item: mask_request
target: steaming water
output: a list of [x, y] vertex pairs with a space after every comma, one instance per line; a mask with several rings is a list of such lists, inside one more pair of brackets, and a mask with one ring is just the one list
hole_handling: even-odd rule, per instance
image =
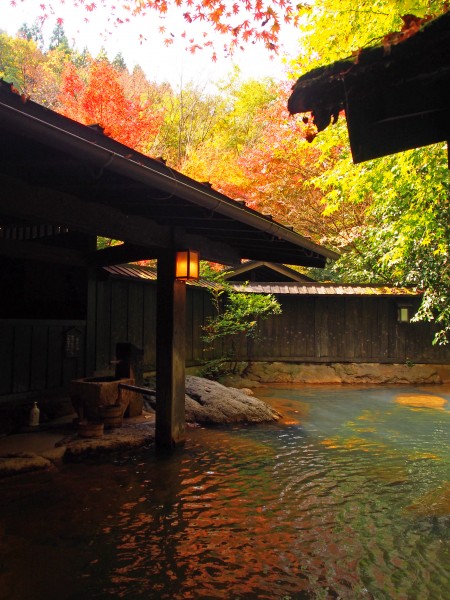
[[151, 451], [113, 463], [65, 466], [61, 472], [16, 478], [1, 482], [0, 543], [0, 599], [16, 600], [121, 598], [132, 599], [254, 599], [287, 600], [340, 598], [345, 599], [449, 600], [450, 588], [450, 417], [449, 388], [403, 389], [336, 387], [282, 387], [264, 389], [264, 398], [284, 415], [283, 423], [267, 426], [188, 430], [188, 439], [184, 450], [171, 459], [155, 460]]

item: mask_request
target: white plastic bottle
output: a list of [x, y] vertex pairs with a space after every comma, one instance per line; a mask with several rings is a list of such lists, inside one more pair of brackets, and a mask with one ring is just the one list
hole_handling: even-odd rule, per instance
[[38, 407], [37, 402], [34, 402], [34, 404], [30, 412], [29, 417], [29, 426], [31, 427], [35, 427], [39, 426], [40, 409]]

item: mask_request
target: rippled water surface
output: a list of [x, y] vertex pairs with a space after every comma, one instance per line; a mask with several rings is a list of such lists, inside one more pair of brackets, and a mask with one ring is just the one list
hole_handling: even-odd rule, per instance
[[11, 600], [62, 600], [92, 598], [161, 599], [362, 599], [449, 600], [450, 588], [450, 388], [426, 388], [282, 387], [260, 389], [257, 394], [277, 408], [285, 418], [277, 425], [223, 429], [189, 429], [185, 449], [172, 458], [156, 460], [151, 452], [108, 464], [68, 465], [61, 472], [16, 478], [1, 482], [0, 543], [0, 598]]

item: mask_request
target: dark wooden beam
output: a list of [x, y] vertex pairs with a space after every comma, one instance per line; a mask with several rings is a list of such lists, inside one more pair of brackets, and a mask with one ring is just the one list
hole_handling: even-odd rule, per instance
[[[183, 249], [187, 248], [194, 249], [198, 251], [202, 260], [208, 260], [215, 262], [232, 265], [240, 262], [242, 257], [237, 249], [221, 241], [217, 241], [201, 235], [193, 234], [175, 228], [173, 232], [173, 244], [178, 249]], [[208, 234], [215, 235], [210, 230]]]
[[56, 246], [52, 246], [30, 241], [20, 241], [0, 238], [0, 255], [15, 258], [24, 259], [42, 262], [85, 267], [87, 263], [85, 256], [81, 252], [71, 249]]
[[157, 283], [157, 311], [156, 406], [155, 440], [157, 452], [170, 452], [185, 442], [185, 344], [186, 312], [186, 283], [175, 279], [175, 251], [167, 250], [161, 254], [158, 260]]
[[146, 248], [130, 244], [121, 244], [116, 246], [111, 246], [107, 248], [99, 250], [89, 255], [88, 260], [89, 264], [97, 267], [101, 267], [122, 264], [144, 260], [154, 259], [157, 258], [159, 249], [157, 248]]
[[230, 245], [199, 235], [189, 233], [180, 228], [159, 225], [150, 218], [128, 215], [110, 206], [89, 201], [84, 201], [75, 196], [56, 190], [28, 185], [21, 180], [0, 174], [0, 213], [26, 221], [41, 221], [65, 226], [72, 230], [124, 241], [136, 247], [147, 248], [144, 254], [154, 253], [155, 248], [167, 248], [174, 244], [179, 248], [193, 248], [199, 251], [202, 259], [234, 265], [241, 258], [236, 250]]
[[[427, 90], [420, 87], [407, 86], [396, 88], [391, 86], [386, 90], [380, 90], [379, 86], [375, 85], [371, 87], [354, 87], [348, 91], [347, 123], [353, 159], [357, 163], [387, 155], [440, 142], [446, 141], [449, 135], [448, 101], [448, 95], [434, 93], [428, 101]], [[417, 99], [417, 102], [407, 101], [408, 98]], [[442, 83], [445, 88], [449, 85]]]
[[167, 247], [171, 240], [169, 227], [161, 226], [148, 219], [137, 216], [131, 217], [118, 210], [106, 205], [80, 199], [69, 194], [56, 190], [29, 185], [20, 180], [0, 174], [0, 211], [7, 215], [33, 221], [41, 221], [63, 225], [72, 230], [127, 241], [134, 244], [147, 245], [151, 239], [152, 245]]

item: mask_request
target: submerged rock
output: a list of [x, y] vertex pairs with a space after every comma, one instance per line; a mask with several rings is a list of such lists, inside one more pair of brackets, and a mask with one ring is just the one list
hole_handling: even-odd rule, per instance
[[250, 390], [243, 391], [235, 388], [229, 388], [217, 382], [194, 376], [187, 376], [186, 381], [186, 421], [205, 424], [262, 423], [277, 421], [281, 415], [264, 402], [248, 394]]
[[154, 420], [146, 423], [126, 424], [122, 427], [108, 431], [104, 436], [91, 438], [80, 438], [76, 435], [65, 439], [61, 443], [65, 448], [64, 459], [70, 461], [83, 459], [90, 456], [99, 456], [106, 453], [131, 450], [131, 449], [144, 447], [153, 443], [154, 439]]
[[418, 499], [413, 503], [407, 507], [408, 511], [418, 516], [435, 517], [450, 517], [450, 482], [444, 482], [436, 488], [431, 490]]
[[34, 453], [19, 452], [11, 455], [5, 455], [0, 457], [0, 477], [3, 477], [36, 470], [49, 469], [53, 466], [51, 461]]
[[397, 395], [395, 399], [396, 403], [414, 408], [422, 408], [443, 409], [447, 403], [446, 399], [442, 397], [433, 395], [417, 394], [401, 394]]

